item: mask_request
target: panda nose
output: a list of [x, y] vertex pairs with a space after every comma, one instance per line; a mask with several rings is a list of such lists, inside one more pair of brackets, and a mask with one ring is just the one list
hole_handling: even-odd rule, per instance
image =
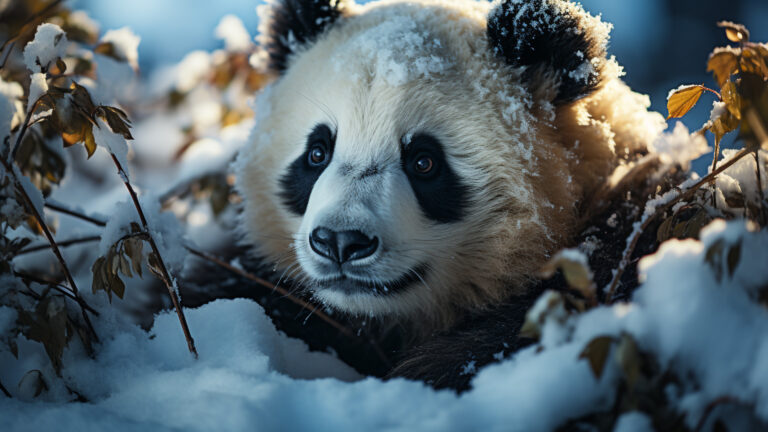
[[332, 260], [340, 264], [350, 261], [362, 259], [371, 256], [378, 249], [379, 241], [377, 237], [369, 237], [360, 231], [354, 230], [337, 232], [324, 227], [320, 227], [313, 230], [310, 236], [310, 246], [315, 253]]

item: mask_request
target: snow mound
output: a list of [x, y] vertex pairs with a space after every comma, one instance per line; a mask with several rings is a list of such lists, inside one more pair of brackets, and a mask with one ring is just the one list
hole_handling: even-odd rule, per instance
[[[611, 410], [622, 366], [609, 357], [601, 377], [596, 379], [587, 361], [579, 357], [587, 343], [597, 337], [631, 334], [642, 351], [652, 353], [662, 367], [679, 378], [666, 389], [674, 409], [687, 413], [685, 420], [690, 428], [696, 425], [710, 402], [726, 396], [752, 408], [760, 421], [768, 421], [768, 311], [755, 301], [756, 290], [768, 283], [768, 275], [762, 270], [768, 259], [768, 231], [755, 232], [749, 223], [715, 221], [702, 232], [702, 239], [664, 242], [659, 252], [640, 261], [642, 284], [631, 303], [595, 308], [585, 313], [549, 321], [545, 325], [560, 326], [559, 337], [521, 351], [508, 360], [481, 370], [470, 391], [460, 396], [448, 391], [434, 391], [421, 383], [396, 380], [363, 379], [331, 355], [309, 352], [304, 344], [278, 333], [259, 305], [249, 300], [217, 301], [186, 313], [201, 357], [196, 361], [188, 353], [174, 313], [159, 314], [149, 335], [136, 327], [114, 326], [95, 359], [83, 358], [67, 362], [62, 375], [92, 403], [62, 405], [50, 403], [28, 404], [12, 398], [0, 406], [0, 427], [4, 430], [36, 429], [137, 430], [401, 430], [450, 431], [471, 430], [551, 430], [583, 415]], [[629, 412], [619, 418], [617, 431], [649, 430], [651, 420], [643, 412]], [[713, 260], [712, 248], [731, 248], [739, 245], [741, 259], [734, 265]]]
[[60, 27], [54, 24], [46, 23], [38, 26], [34, 39], [26, 45], [23, 53], [24, 61], [28, 70], [32, 72], [42, 72], [48, 68], [51, 63], [64, 56], [68, 43], [65, 33]]

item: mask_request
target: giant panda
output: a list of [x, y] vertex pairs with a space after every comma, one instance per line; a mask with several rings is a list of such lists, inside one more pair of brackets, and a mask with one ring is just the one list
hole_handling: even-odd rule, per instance
[[[595, 193], [607, 184], [612, 173], [646, 151], [651, 141], [665, 126], [661, 115], [648, 111], [649, 98], [632, 92], [621, 80], [622, 68], [606, 54], [610, 26], [566, 0], [381, 0], [361, 5], [345, 0], [272, 0], [260, 8], [260, 45], [274, 82], [258, 95], [256, 128], [237, 160], [237, 188], [243, 199], [241, 230], [254, 255], [273, 264], [275, 271], [322, 305], [340, 313], [398, 325], [408, 333], [404, 356], [393, 374], [423, 379], [438, 387], [466, 388], [469, 378], [445, 378], [462, 365], [445, 366], [445, 357], [420, 349], [462, 325], [461, 336], [440, 343], [457, 351], [489, 334], [488, 328], [503, 329], [512, 339], [519, 325], [508, 327], [498, 305], [513, 305], [525, 295], [539, 268], [554, 252], [571, 243]], [[467, 317], [490, 310], [482, 331], [467, 327]], [[407, 358], [409, 346], [419, 354]]]

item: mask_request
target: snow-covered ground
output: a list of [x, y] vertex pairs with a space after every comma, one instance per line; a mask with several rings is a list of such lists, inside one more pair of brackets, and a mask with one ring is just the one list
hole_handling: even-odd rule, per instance
[[[187, 351], [174, 313], [162, 313], [149, 333], [128, 324], [97, 325], [110, 331], [94, 360], [71, 352], [62, 373], [90, 403], [34, 402], [8, 398], [0, 402], [0, 429], [5, 430], [323, 430], [459, 430], [551, 430], [569, 419], [611, 408], [622, 367], [615, 353], [609, 356], [601, 378], [596, 380], [586, 360], [578, 358], [588, 342], [598, 336], [632, 335], [641, 351], [653, 353], [663, 367], [675, 372], [682, 380], [665, 388], [675, 408], [687, 412], [686, 425], [695, 427], [709, 402], [726, 396], [752, 409], [764, 423], [768, 416], [768, 310], [755, 302], [756, 291], [768, 282], [763, 263], [768, 262], [768, 231], [754, 232], [742, 222], [715, 221], [703, 231], [702, 240], [668, 241], [657, 254], [644, 258], [640, 264], [643, 282], [630, 303], [594, 309], [584, 314], [546, 321], [540, 345], [527, 348], [505, 362], [485, 368], [473, 381], [473, 390], [459, 396], [449, 391], [434, 391], [423, 384], [399, 379], [386, 382], [360, 376], [329, 354], [308, 352], [304, 344], [277, 332], [258, 304], [248, 300], [217, 301], [187, 313], [200, 355], [196, 361]], [[727, 246], [740, 245], [741, 258], [731, 275], [725, 261], [719, 270], [707, 261], [708, 250], [720, 242]], [[9, 352], [0, 353], [1, 376], [6, 383], [19, 381], [24, 368], [15, 368]], [[639, 413], [630, 413], [620, 420], [618, 430], [647, 430], [648, 420]], [[34, 354], [37, 343], [20, 343], [20, 359]], [[734, 410], [733, 425], [749, 425], [747, 417]]]

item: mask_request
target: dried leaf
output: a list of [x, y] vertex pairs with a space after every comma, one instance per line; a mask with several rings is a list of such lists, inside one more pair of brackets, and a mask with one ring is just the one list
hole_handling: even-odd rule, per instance
[[667, 106], [669, 114], [667, 119], [682, 117], [695, 106], [702, 94], [706, 88], [701, 85], [689, 85], [681, 88], [673, 92], [669, 97], [667, 102]]
[[93, 155], [97, 148], [97, 145], [93, 133], [93, 125], [88, 124], [90, 125], [86, 125], [85, 134], [84, 145], [86, 149], [87, 153], [87, 157], [89, 158]]
[[714, 51], [710, 56], [707, 65], [707, 72], [713, 72], [718, 85], [722, 87], [732, 74], [736, 73], [738, 71], [739, 61], [738, 56], [733, 51], [723, 49]]
[[39, 370], [30, 370], [22, 377], [17, 386], [21, 396], [26, 399], [30, 399], [38, 397], [43, 391], [47, 391], [48, 387], [44, 380], [42, 372]]
[[603, 336], [595, 338], [589, 342], [579, 356], [579, 359], [586, 358], [595, 377], [599, 380], [602, 375], [611, 346], [614, 342], [615, 338], [611, 336]]
[[543, 266], [539, 273], [545, 278], [551, 278], [557, 270], [561, 270], [569, 286], [575, 290], [579, 291], [585, 298], [592, 298], [595, 294], [595, 286], [592, 273], [588, 266], [584, 262], [587, 258], [580, 255], [584, 260], [580, 260], [569, 253], [572, 252], [579, 253], [581, 252], [565, 250], [559, 252]]
[[766, 61], [759, 49], [764, 47], [757, 46], [751, 47], [744, 47], [740, 61], [740, 65], [742, 72], [755, 74], [764, 77], [768, 77], [768, 65], [766, 65]]
[[741, 121], [742, 99], [734, 82], [729, 81], [722, 87], [721, 96], [724, 103], [725, 103], [729, 113], [735, 118]]
[[640, 354], [635, 341], [633, 337], [627, 333], [623, 333], [619, 341], [616, 351], [616, 358], [623, 372], [624, 377], [631, 392], [640, 375], [640, 367], [641, 361]]
[[56, 63], [57, 70], [54, 74], [62, 74], [66, 73], [67, 68], [65, 63], [61, 58], [57, 58]]
[[745, 42], [749, 40], [750, 34], [744, 25], [739, 24], [728, 21], [722, 21], [717, 23], [717, 26], [725, 29], [726, 36], [730, 41], [735, 42]]

